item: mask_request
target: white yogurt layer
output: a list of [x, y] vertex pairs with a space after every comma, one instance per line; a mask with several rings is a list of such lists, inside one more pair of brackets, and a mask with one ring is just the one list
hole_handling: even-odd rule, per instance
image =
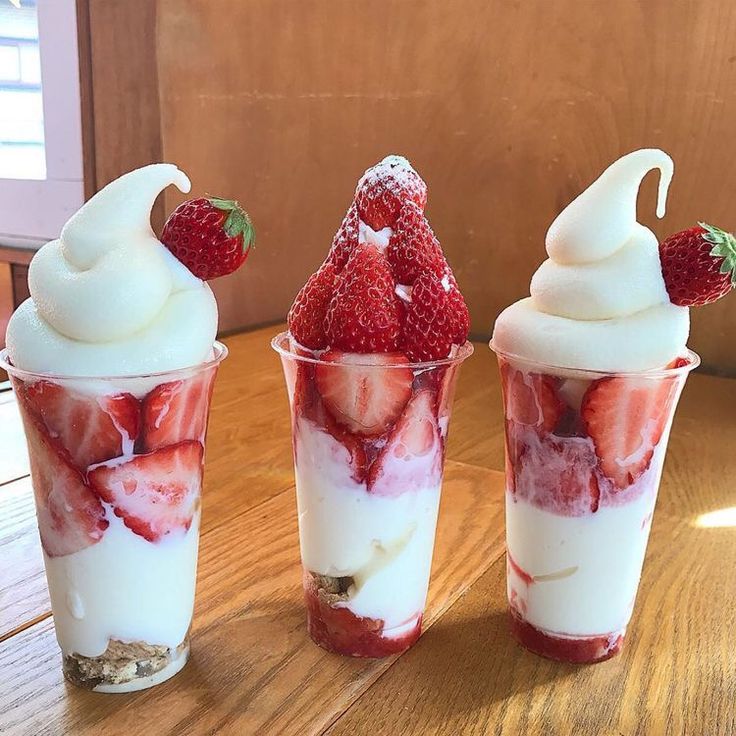
[[656, 482], [653, 491], [643, 493], [629, 503], [616, 506], [601, 506], [597, 512], [582, 516], [561, 516], [539, 508], [506, 492], [506, 520], [507, 550], [515, 564], [534, 579], [530, 582], [508, 563], [508, 596], [525, 620], [536, 627], [555, 634], [589, 636], [606, 634], [624, 629], [630, 619], [642, 569], [656, 498]]
[[104, 653], [111, 638], [124, 642], [138, 641], [175, 648], [181, 644], [189, 628], [193, 612], [196, 578], [200, 515], [196, 513], [188, 531], [152, 544], [127, 528], [109, 506], [105, 505], [109, 526], [100, 542], [73, 554], [59, 557], [44, 557], [57, 638], [63, 653], [94, 657]]
[[424, 608], [430, 574], [441, 482], [392, 497], [369, 493], [365, 484], [358, 483], [351, 477], [348, 451], [330, 435], [318, 429], [309, 421], [299, 419], [296, 426], [297, 447], [296, 480], [302, 562], [309, 571], [336, 577], [352, 576], [355, 582], [344, 605], [357, 616], [384, 620], [385, 630], [412, 624]]

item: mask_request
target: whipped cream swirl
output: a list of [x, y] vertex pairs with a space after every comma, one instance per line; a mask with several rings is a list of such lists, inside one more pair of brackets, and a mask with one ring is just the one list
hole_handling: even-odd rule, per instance
[[657, 216], [664, 217], [667, 192], [673, 173], [673, 162], [667, 154], [657, 149], [642, 149], [620, 158], [560, 213], [549, 228], [546, 238], [547, 259], [532, 277], [529, 297], [514, 303], [501, 313], [496, 321], [491, 345], [496, 350], [552, 366], [613, 372], [642, 371], [663, 367], [684, 351], [689, 332], [689, 311], [671, 303], [662, 276], [656, 235], [636, 220], [636, 207], [639, 188], [644, 175], [656, 167], [660, 171]]
[[64, 226], [59, 239], [45, 244], [32, 259], [29, 271], [30, 298], [18, 307], [8, 324], [6, 342], [10, 360], [18, 369], [72, 376], [124, 376], [184, 368], [204, 361], [210, 353], [217, 329], [217, 306], [210, 288], [187, 269], [156, 238], [150, 226], [150, 212], [156, 198], [165, 187], [174, 183], [183, 193], [190, 190], [189, 178], [173, 164], [152, 164], [123, 175], [93, 196]]

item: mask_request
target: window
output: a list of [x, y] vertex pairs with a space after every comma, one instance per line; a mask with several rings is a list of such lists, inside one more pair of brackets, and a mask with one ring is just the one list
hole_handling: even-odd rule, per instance
[[83, 179], [80, 100], [75, 0], [0, 0], [0, 246], [36, 246], [57, 236], [63, 224], [83, 201]]
[[0, 178], [46, 179], [46, 165], [44, 145], [43, 114], [40, 59], [38, 37], [37, 9], [35, 3], [16, 8], [9, 4], [0, 6]]

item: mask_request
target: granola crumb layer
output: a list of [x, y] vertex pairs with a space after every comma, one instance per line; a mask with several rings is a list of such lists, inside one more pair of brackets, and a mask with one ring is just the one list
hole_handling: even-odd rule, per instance
[[188, 634], [184, 641], [174, 649], [160, 645], [153, 645], [143, 642], [123, 642], [111, 639], [105, 652], [97, 657], [86, 657], [75, 653], [63, 655], [63, 670], [65, 678], [80, 688], [106, 692], [125, 692], [150, 687], [169, 678], [178, 672], [187, 661], [189, 650], [189, 639]]
[[311, 584], [316, 590], [317, 594], [322, 601], [328, 605], [333, 606], [338, 603], [348, 601], [350, 596], [349, 592], [354, 583], [354, 579], [348, 576], [342, 577], [335, 577], [323, 575], [310, 571], [308, 573], [311, 577]]

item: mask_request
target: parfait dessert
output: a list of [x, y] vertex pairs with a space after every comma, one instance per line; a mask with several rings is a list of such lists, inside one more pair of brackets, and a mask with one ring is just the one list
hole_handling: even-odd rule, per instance
[[512, 632], [523, 645], [539, 654], [570, 662], [596, 662], [618, 653], [634, 606], [674, 410], [689, 371], [696, 367], [700, 359], [685, 347], [689, 332], [689, 307], [709, 303], [732, 289], [736, 244], [732, 236], [704, 223], [658, 243], [653, 232], [635, 220], [639, 184], [648, 170], [660, 169], [657, 215], [662, 218], [674, 163], [659, 149], [635, 151], [617, 160], [555, 219], [546, 236], [548, 257], [531, 279], [531, 296], [511, 305], [497, 318], [491, 344], [499, 359], [505, 405], [507, 582]]
[[419, 638], [430, 572], [452, 398], [458, 366], [470, 353], [468, 311], [443, 252], [425, 217], [426, 185], [405, 159], [391, 155], [365, 173], [324, 263], [299, 292], [288, 315], [288, 330], [272, 342], [281, 355], [290, 398], [301, 551], [309, 631], [314, 641], [328, 650], [351, 656], [379, 657], [403, 651]]
[[147, 688], [176, 674], [187, 661], [196, 576], [205, 436], [215, 373], [227, 349], [215, 341], [218, 317], [214, 295], [203, 279], [227, 273], [243, 263], [252, 237], [249, 220], [235, 202], [203, 198], [182, 204], [169, 218], [160, 243], [148, 225], [154, 199], [170, 183], [187, 192], [190, 180], [172, 164], [154, 164], [126, 174], [97, 193], [64, 226], [60, 238], [43, 246], [32, 260], [29, 273], [30, 296], [11, 317], [0, 365], [8, 371], [17, 396], [27, 438], [38, 522], [57, 638], [62, 651], [64, 676], [79, 686], [109, 693]]

